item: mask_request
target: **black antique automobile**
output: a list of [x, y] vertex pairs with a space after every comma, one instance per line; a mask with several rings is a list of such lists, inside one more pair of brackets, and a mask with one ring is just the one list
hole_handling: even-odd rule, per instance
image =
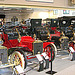
[[[50, 42], [55, 49], [56, 52], [57, 50], [57, 49], [54, 43], [54, 41], [51, 41], [51, 36], [56, 35], [58, 35], [60, 34], [56, 32], [49, 27], [49, 25], [45, 26], [42, 25], [42, 19], [31, 19], [31, 27], [28, 28], [24, 31], [27, 33], [27, 37], [29, 35], [30, 36], [37, 40], [38, 40], [38, 39], [43, 41], [44, 42], [48, 42], [46, 43]], [[58, 34], [56, 34], [56, 33], [57, 33]], [[52, 42], [53, 42], [53, 43], [52, 44]]]
[[56, 37], [56, 36], [51, 39], [52, 40], [54, 40], [55, 44], [57, 47], [58, 48], [64, 49], [64, 50], [69, 48], [69, 41], [71, 41], [70, 37], [71, 39], [73, 36], [73, 31], [75, 27], [75, 17], [69, 16], [68, 17], [64, 16], [65, 17], [60, 17], [58, 18], [59, 22], [58, 20], [58, 25], [57, 30], [60, 31], [61, 34], [60, 37]]
[[59, 24], [60, 28], [64, 33], [66, 36], [70, 38], [73, 37], [73, 30], [75, 27], [75, 16], [65, 16], [57, 19], [59, 19]]
[[[45, 40], [48, 40], [49, 41], [50, 40], [51, 41], [51, 39], [53, 36], [60, 36], [60, 32], [56, 30], [56, 27], [57, 27], [57, 22], [59, 21], [57, 19], [44, 19], [43, 22], [45, 22], [45, 23], [42, 24], [42, 19], [31, 19], [31, 28], [29, 30], [27, 29], [28, 31], [27, 32], [28, 32], [28, 35], [32, 36], [33, 37], [34, 34], [36, 34], [36, 38], [39, 38], [40, 40], [45, 41]], [[46, 22], [45, 21], [46, 21]]]

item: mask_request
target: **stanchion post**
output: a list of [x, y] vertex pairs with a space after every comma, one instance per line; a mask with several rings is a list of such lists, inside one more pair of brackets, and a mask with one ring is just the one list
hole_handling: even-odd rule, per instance
[[52, 75], [58, 72], [52, 71], [52, 47], [51, 49], [51, 70], [45, 73], [50, 74]]

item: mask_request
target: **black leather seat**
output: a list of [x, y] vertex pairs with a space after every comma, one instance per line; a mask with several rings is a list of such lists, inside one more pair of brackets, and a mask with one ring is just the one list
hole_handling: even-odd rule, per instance
[[17, 39], [18, 37], [18, 33], [14, 32], [12, 33], [7, 33], [8, 37], [8, 40]]

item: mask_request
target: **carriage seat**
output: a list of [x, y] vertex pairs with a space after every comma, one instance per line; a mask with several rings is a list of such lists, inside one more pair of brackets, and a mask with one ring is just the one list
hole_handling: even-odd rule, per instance
[[8, 40], [17, 39], [18, 37], [18, 33], [16, 32], [12, 32], [14, 33], [7, 33], [8, 37]]

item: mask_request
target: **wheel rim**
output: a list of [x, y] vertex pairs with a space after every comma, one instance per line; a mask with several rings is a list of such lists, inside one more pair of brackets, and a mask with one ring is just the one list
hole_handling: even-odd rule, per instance
[[25, 64], [23, 55], [20, 53], [20, 52], [16, 51], [12, 53], [10, 60], [10, 61], [13, 65], [15, 63], [17, 65], [21, 65], [21, 66], [24, 70], [24, 66]]
[[53, 46], [51, 45], [49, 45], [44, 48], [44, 52], [46, 52], [46, 53], [49, 57], [49, 61], [51, 61], [51, 47], [52, 49], [52, 62], [54, 60], [55, 56], [55, 50]]
[[70, 51], [69, 56], [70, 60], [74, 59], [73, 58], [73, 55]]

